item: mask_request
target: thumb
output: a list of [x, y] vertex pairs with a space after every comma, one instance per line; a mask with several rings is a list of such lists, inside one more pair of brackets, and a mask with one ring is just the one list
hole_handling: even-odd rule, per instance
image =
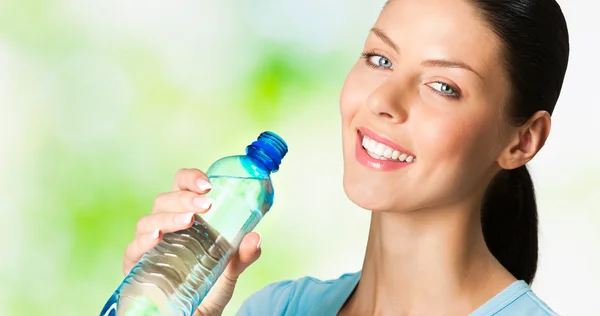
[[244, 237], [238, 249], [238, 253], [234, 255], [222, 274], [218, 279], [198, 308], [194, 316], [215, 315], [220, 315], [231, 299], [239, 276], [246, 268], [260, 257], [261, 252], [260, 245], [262, 240], [260, 234], [252, 232]]
[[224, 272], [226, 275], [233, 279], [237, 279], [237, 278], [246, 268], [257, 260], [260, 256], [262, 251], [260, 247], [262, 242], [262, 238], [260, 234], [256, 232], [250, 232], [243, 238], [238, 249], [238, 253], [231, 261], [226, 268]]

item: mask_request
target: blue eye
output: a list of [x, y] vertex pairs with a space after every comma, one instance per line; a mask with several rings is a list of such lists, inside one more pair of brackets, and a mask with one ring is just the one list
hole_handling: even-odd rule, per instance
[[386, 69], [390, 69], [394, 66], [390, 60], [383, 56], [372, 53], [363, 53], [361, 57], [365, 59], [367, 65], [375, 69], [379, 69], [382, 68]]
[[374, 65], [379, 67], [386, 68], [390, 69], [393, 66], [390, 60], [382, 56], [376, 55], [369, 57], [369, 62], [370, 62]]
[[382, 56], [376, 55], [369, 57], [369, 61], [374, 65], [384, 68], [392, 68], [393, 65], [392, 65], [391, 61], [386, 58]]
[[441, 82], [433, 82], [427, 85], [432, 88], [435, 92], [444, 96], [452, 97], [456, 98], [459, 96], [455, 89], [453, 88], [449, 85], [445, 83]]

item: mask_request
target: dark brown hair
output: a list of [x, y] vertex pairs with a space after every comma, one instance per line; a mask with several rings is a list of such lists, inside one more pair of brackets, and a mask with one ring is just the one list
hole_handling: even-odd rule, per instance
[[[545, 111], [552, 114], [562, 88], [569, 57], [569, 41], [567, 25], [560, 7], [554, 0], [470, 0], [479, 11], [503, 44], [503, 59], [511, 84], [511, 98], [508, 104], [508, 114], [514, 125], [523, 125], [536, 111]], [[517, 278], [531, 284], [536, 274], [538, 257], [538, 217], [534, 187], [526, 165], [513, 170], [503, 170], [498, 173], [487, 189], [482, 207], [482, 220], [483, 234], [489, 250], [510, 273]]]

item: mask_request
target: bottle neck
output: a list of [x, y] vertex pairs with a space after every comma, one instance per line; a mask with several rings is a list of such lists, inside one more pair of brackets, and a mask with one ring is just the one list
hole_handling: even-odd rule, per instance
[[283, 158], [287, 152], [287, 144], [277, 135], [271, 132], [263, 132], [254, 142], [246, 147], [246, 154], [250, 157], [258, 162], [266, 168], [264, 169], [270, 173], [277, 172]]
[[247, 153], [246, 155], [259, 164], [261, 168], [269, 173], [276, 171], [278, 167], [278, 163], [270, 156], [267, 150], [259, 146], [250, 145], [247, 149]]

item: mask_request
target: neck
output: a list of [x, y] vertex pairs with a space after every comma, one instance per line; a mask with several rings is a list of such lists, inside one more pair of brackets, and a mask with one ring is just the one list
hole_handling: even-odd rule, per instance
[[344, 308], [352, 314], [434, 315], [461, 314], [467, 315], [516, 280], [496, 260], [486, 247], [481, 228], [478, 205], [458, 205], [450, 208], [425, 210], [406, 213], [372, 213], [371, 225], [361, 279], [353, 295]]

